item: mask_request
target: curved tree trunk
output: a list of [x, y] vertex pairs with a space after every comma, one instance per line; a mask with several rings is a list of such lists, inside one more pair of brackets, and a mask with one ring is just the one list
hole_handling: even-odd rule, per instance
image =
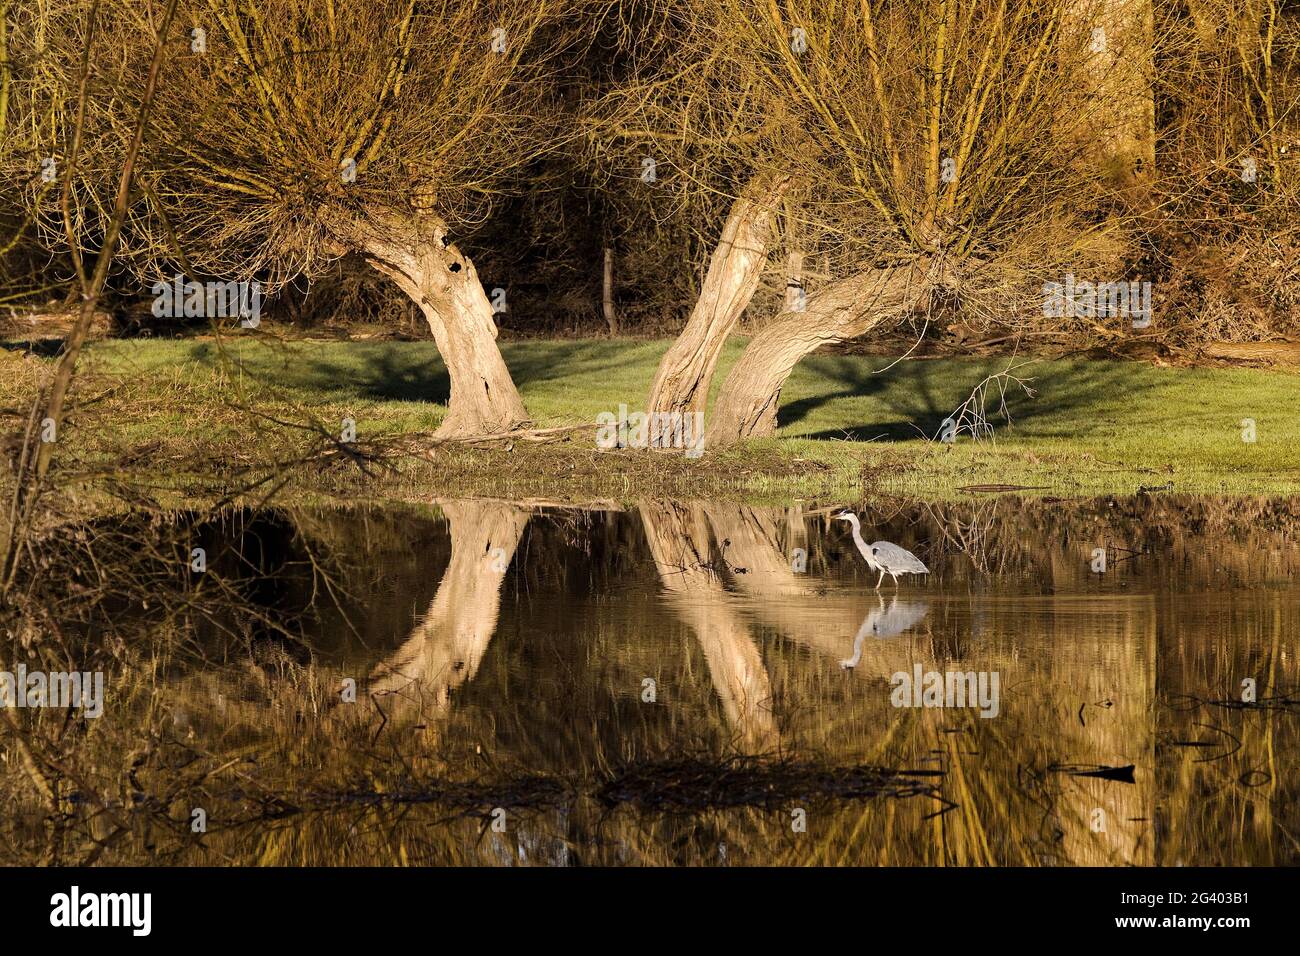
[[701, 413], [707, 403], [709, 388], [720, 351], [756, 290], [767, 255], [771, 216], [791, 182], [788, 176], [774, 180], [753, 181], [734, 203], [711, 261], [699, 296], [685, 327], [659, 363], [647, 403], [649, 412]]
[[527, 413], [496, 343], [497, 330], [492, 308], [471, 261], [446, 239], [447, 226], [436, 219], [424, 230], [406, 222], [384, 223], [382, 229], [370, 224], [360, 229], [352, 240], [372, 266], [389, 277], [422, 309], [451, 380], [448, 411], [436, 434], [443, 438], [469, 437], [506, 431], [527, 420]]
[[[778, 523], [786, 517], [783, 512], [727, 502], [706, 502], [700, 506], [707, 517], [715, 540], [727, 543], [722, 553], [729, 566], [744, 568], [745, 573], [733, 575], [736, 588], [761, 600], [766, 599], [781, 608], [790, 608], [792, 600], [816, 594], [820, 583], [792, 571], [791, 558], [778, 547]], [[824, 596], [816, 595], [819, 601], [825, 601]]]
[[877, 680], [911, 666], [911, 650], [907, 642], [891, 642], [881, 639], [896, 636], [919, 624], [928, 611], [928, 603], [893, 598], [887, 608], [878, 593], [874, 600], [862, 595], [825, 594], [825, 580], [792, 571], [789, 553], [778, 546], [777, 526], [793, 513], [711, 501], [700, 506], [708, 517], [715, 541], [730, 542], [724, 552], [728, 565], [745, 569], [731, 576], [736, 589], [750, 598], [753, 615], [782, 636], [836, 662], [854, 659], [852, 673], [857, 679]]
[[453, 501], [440, 504], [448, 520], [451, 539], [451, 558], [425, 616], [402, 645], [374, 668], [366, 691], [372, 696], [393, 698], [384, 710], [399, 726], [446, 715], [453, 690], [473, 678], [495, 632], [498, 619], [502, 582], [529, 518], [529, 512], [507, 504], [478, 501]]
[[725, 381], [706, 434], [706, 447], [724, 446], [745, 438], [771, 435], [775, 431], [778, 400], [785, 381], [798, 362], [819, 347], [857, 337], [888, 318], [913, 307], [930, 286], [923, 271], [911, 266], [862, 273], [830, 284], [808, 298], [805, 311], [784, 313], [754, 336]]
[[697, 637], [706, 660], [710, 676], [738, 748], [745, 753], [764, 753], [778, 748], [781, 739], [772, 709], [773, 693], [761, 653], [710, 562], [710, 539], [702, 505], [649, 500], [639, 506], [648, 544], [665, 592], [664, 600]]

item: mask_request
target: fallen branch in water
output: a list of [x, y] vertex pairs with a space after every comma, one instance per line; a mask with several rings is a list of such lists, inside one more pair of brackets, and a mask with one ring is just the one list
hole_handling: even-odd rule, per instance
[[946, 804], [935, 778], [943, 776], [943, 771], [902, 769], [866, 765], [839, 767], [792, 761], [738, 758], [727, 761], [687, 760], [643, 764], [625, 768], [601, 786], [594, 796], [607, 806], [629, 803], [651, 811], [684, 812], [745, 806], [773, 808], [788, 805], [791, 801], [811, 799], [848, 799], [929, 797]]
[[959, 486], [957, 490], [972, 493], [987, 493], [1008, 492], [1030, 490], [1044, 490], [1051, 486], [1030, 486], [1015, 484], [1004, 484], [992, 483], [990, 484], [978, 484]]

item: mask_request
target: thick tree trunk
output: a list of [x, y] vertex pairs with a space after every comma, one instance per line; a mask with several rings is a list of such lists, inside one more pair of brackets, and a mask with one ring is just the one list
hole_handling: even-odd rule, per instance
[[499, 616], [501, 586], [530, 514], [525, 510], [494, 502], [460, 501], [441, 504], [450, 526], [451, 557], [435, 596], [423, 618], [400, 648], [375, 667], [366, 691], [371, 695], [388, 698], [383, 709], [399, 725], [446, 715], [452, 691], [473, 678], [494, 634]]
[[697, 636], [715, 689], [738, 748], [747, 753], [763, 753], [779, 747], [780, 737], [772, 709], [772, 688], [759, 648], [731, 601], [711, 563], [709, 532], [702, 506], [650, 500], [639, 506], [647, 540], [665, 592], [664, 600]]
[[440, 438], [468, 437], [505, 431], [526, 421], [527, 413], [496, 343], [497, 331], [491, 306], [471, 261], [446, 239], [446, 225], [435, 220], [422, 230], [409, 223], [368, 224], [358, 229], [352, 240], [373, 266], [392, 279], [423, 311], [450, 377], [450, 396], [447, 415], [436, 432]]
[[745, 438], [771, 435], [775, 431], [777, 406], [782, 386], [797, 363], [819, 347], [855, 338], [892, 316], [913, 307], [930, 286], [924, 271], [914, 268], [900, 267], [863, 273], [830, 284], [809, 297], [803, 312], [785, 312], [754, 336], [725, 381], [706, 433], [706, 448], [724, 446]]
[[790, 178], [752, 182], [734, 204], [714, 252], [698, 299], [684, 329], [660, 362], [650, 392], [647, 411], [687, 413], [704, 411], [713, 374], [721, 348], [755, 293], [767, 255], [771, 216], [788, 187]]

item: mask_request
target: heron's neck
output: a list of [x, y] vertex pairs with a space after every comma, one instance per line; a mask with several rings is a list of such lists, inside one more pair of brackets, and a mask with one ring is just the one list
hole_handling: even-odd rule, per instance
[[853, 521], [851, 528], [852, 537], [868, 563], [874, 565], [875, 563], [872, 557], [870, 548], [862, 537], [859, 524]]

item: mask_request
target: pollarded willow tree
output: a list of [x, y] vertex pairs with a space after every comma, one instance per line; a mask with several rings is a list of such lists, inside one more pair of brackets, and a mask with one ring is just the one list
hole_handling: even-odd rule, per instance
[[[650, 408], [700, 407], [718, 352], [752, 294], [769, 253], [766, 217], [779, 208], [785, 249], [829, 264], [829, 279], [757, 331], [724, 383], [708, 424], [710, 447], [772, 432], [781, 388], [797, 361], [818, 347], [858, 336], [899, 317], [929, 309], [938, 298], [972, 324], [995, 318], [1002, 324], [1043, 322], [1042, 286], [1068, 271], [1120, 279], [1127, 242], [1123, 179], [1098, 154], [1113, 156], [1133, 139], [1134, 115], [1142, 115], [1144, 72], [1126, 71], [1139, 103], [1119, 111], [1097, 80], [1099, 43], [1112, 63], [1150, 54], [1150, 36], [1106, 28], [1117, 22], [1111, 0], [783, 0], [754, 4], [688, 0], [675, 8], [682, 40], [672, 60], [633, 80], [612, 96], [615, 133], [634, 150], [652, 151], [691, 188], [727, 192], [737, 198], [695, 310], [657, 375]], [[1125, 0], [1124, 23], [1132, 20], [1135, 3]]]
[[[551, 77], [566, 45], [564, 23], [577, 4], [562, 0], [182, 0], [161, 74], [119, 258], [145, 279], [167, 278], [179, 265], [193, 278], [262, 282], [269, 292], [296, 276], [312, 276], [334, 258], [357, 252], [410, 296], [424, 313], [450, 375], [451, 405], [438, 433], [451, 437], [499, 432], [526, 420], [526, 411], [497, 347], [493, 306], [456, 238], [484, 217], [534, 159], [556, 144]], [[87, 110], [79, 128], [70, 110], [27, 118], [46, 138], [40, 149], [59, 162], [80, 137], [69, 193], [74, 232], [89, 246], [103, 233], [105, 199], [122, 156], [124, 117], [131, 116], [152, 48], [154, 6], [144, 0], [103, 3], [61, 0], [78, 10], [59, 35], [43, 41], [58, 48], [61, 71], [44, 77], [46, 103], [75, 103], [83, 76], [81, 51], [89, 49]], [[31, 194], [55, 243], [65, 236], [60, 196], [33, 188]], [[24, 102], [41, 102], [40, 89]]]

